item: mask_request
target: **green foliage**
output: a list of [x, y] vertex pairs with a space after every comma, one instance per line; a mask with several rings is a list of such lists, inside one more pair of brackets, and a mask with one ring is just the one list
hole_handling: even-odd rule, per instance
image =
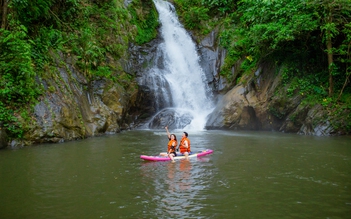
[[78, 59], [77, 65], [78, 65], [83, 72], [88, 78], [92, 79], [92, 70], [96, 69], [104, 60], [105, 49], [99, 46], [95, 39], [93, 30], [89, 27], [86, 27], [80, 31], [80, 35], [74, 40], [72, 41], [72, 45], [74, 45], [72, 52], [75, 54]]
[[[0, 120], [12, 138], [21, 138], [26, 130], [25, 125], [30, 119], [27, 113], [41, 94], [40, 80], [51, 77], [52, 72], [50, 69], [57, 68], [58, 57], [70, 57], [74, 66], [86, 74], [89, 80], [104, 78], [116, 81], [120, 80], [117, 74], [121, 69], [114, 60], [117, 60], [125, 55], [128, 48], [128, 43], [135, 35], [130, 22], [130, 14], [121, 0], [99, 0], [95, 1], [85, 0], [11, 0], [9, 6], [6, 30], [0, 28]], [[49, 85], [48, 92], [55, 92], [55, 87]]]
[[95, 76], [99, 78], [110, 78], [111, 76], [111, 69], [109, 67], [105, 66], [98, 66], [96, 71], [94, 73]]
[[236, 60], [234, 60], [229, 56], [228, 55], [225, 59], [224, 65], [222, 67], [220, 73], [220, 75], [225, 77], [228, 81], [231, 81], [235, 78], [232, 78], [233, 74], [232, 73], [232, 67], [234, 64]]
[[[236, 3], [237, 10], [226, 16], [223, 20], [223, 29], [220, 34], [220, 45], [227, 49], [227, 56], [220, 73], [230, 81], [232, 81], [231, 67], [236, 66], [237, 78], [241, 77], [241, 74], [254, 66], [246, 65], [250, 63], [269, 62], [278, 66], [283, 64], [289, 66], [281, 75], [287, 96], [302, 95], [305, 101], [310, 103], [321, 104], [326, 107], [330, 107], [330, 102], [337, 102], [337, 96], [328, 98], [329, 70], [334, 79], [334, 87], [339, 91], [339, 102], [343, 102], [343, 92], [350, 93], [351, 89], [349, 81], [351, 73], [351, 44], [351, 2], [340, 0], [333, 1], [325, 0], [310, 0], [306, 1], [298, 0], [287, 1], [281, 0], [243, 0]], [[220, 1], [204, 0], [203, 3], [215, 8]], [[326, 53], [334, 54], [334, 62], [329, 66]], [[326, 51], [326, 39], [332, 39], [332, 47], [331, 51]], [[248, 62], [248, 58], [252, 59], [252, 62]]]
[[64, 2], [55, 0], [12, 0], [9, 7], [13, 9], [13, 13], [11, 15], [9, 19], [19, 21], [23, 25], [27, 27], [30, 33], [36, 33], [37, 29], [43, 26], [52, 26], [55, 28], [60, 28], [62, 27], [69, 28], [68, 22], [74, 22], [73, 18], [76, 18], [79, 12], [79, 0], [65, 0]]
[[226, 14], [224, 13], [229, 13], [234, 11], [236, 7], [236, 2], [237, 4], [238, 0], [202, 0], [202, 4], [207, 8], [208, 8], [214, 13], [218, 12], [222, 15]]
[[346, 134], [350, 134], [351, 132], [351, 95], [346, 93], [340, 102], [336, 101], [336, 99], [332, 97], [327, 97], [323, 99], [322, 99], [320, 104], [328, 111], [328, 117], [330, 118], [331, 124], [335, 130], [341, 130]]
[[206, 33], [205, 22], [209, 20], [209, 8], [204, 6], [201, 1], [202, 0], [175, 0], [178, 9], [177, 12], [178, 12], [183, 24], [184, 24], [185, 28], [193, 30], [202, 30]]
[[286, 88], [286, 94], [288, 97], [292, 97], [296, 95], [300, 95], [305, 98], [305, 102], [313, 105], [314, 104], [320, 103], [320, 101], [328, 95], [325, 85], [328, 81], [328, 77], [325, 77], [325, 72], [320, 72], [313, 75], [311, 74], [307, 74], [301, 69], [299, 69], [297, 65], [293, 63], [289, 63], [289, 66], [284, 67], [282, 71], [281, 78], [282, 86]]
[[125, 52], [128, 48], [128, 43], [130, 38], [132, 38], [134, 33], [129, 31], [122, 26], [120, 26], [115, 22], [122, 23], [126, 23], [129, 17], [128, 10], [124, 7], [106, 4], [103, 8], [97, 9], [95, 13], [100, 15], [99, 20], [97, 24], [95, 36], [101, 42], [101, 46], [105, 48], [107, 52], [118, 58], [122, 57]]
[[44, 66], [49, 63], [51, 62], [51, 58], [49, 54], [48, 55], [48, 51], [53, 50], [61, 50], [63, 49], [64, 39], [63, 33], [60, 31], [51, 27], [41, 27], [38, 32], [38, 34], [36, 38], [31, 41], [32, 45], [32, 49], [31, 56], [32, 59], [35, 63], [36, 68], [44, 70]]
[[15, 115], [15, 111], [6, 107], [1, 101], [0, 104], [0, 121], [1, 121], [4, 128], [7, 129], [8, 134], [9, 132], [9, 137], [14, 138], [22, 138], [23, 136], [24, 131], [22, 128], [22, 124], [18, 122], [18, 120], [16, 116]]
[[16, 9], [16, 11], [21, 12], [16, 14], [18, 16], [18, 20], [23, 24], [28, 25], [35, 22], [44, 21], [51, 19], [52, 14], [50, 13], [50, 9], [52, 6], [54, 2], [54, 0], [12, 0], [11, 5], [11, 7]]
[[36, 100], [41, 91], [38, 89], [34, 79], [36, 75], [33, 66], [31, 59], [31, 47], [30, 43], [27, 39], [27, 29], [20, 24], [16, 30], [11, 31], [0, 29], [0, 49], [1, 51], [0, 56], [0, 120], [9, 131], [10, 137], [21, 137], [23, 133], [20, 122], [18, 123], [15, 113], [15, 109], [18, 110], [23, 106]]
[[232, 35], [234, 34], [234, 30], [232, 29], [225, 29], [227, 30], [223, 30], [220, 35], [220, 46], [221, 46], [227, 49], [227, 56], [225, 57], [225, 61], [223, 66], [221, 69], [221, 75], [226, 76], [226, 78], [229, 79], [227, 76], [228, 76], [231, 74], [231, 69], [235, 64], [241, 58], [241, 54], [236, 51], [238, 50], [233, 49], [229, 49], [234, 47], [235, 42], [232, 41]]
[[[174, 1], [178, 7], [178, 12], [180, 12], [182, 18], [183, 18], [188, 14], [193, 14], [197, 13], [200, 17], [199, 21], [205, 21], [209, 19], [209, 14], [212, 17], [216, 16], [217, 14], [221, 15], [225, 15], [226, 13], [235, 11], [237, 0], [176, 0]], [[186, 21], [185, 22], [185, 26], [187, 26]]]
[[158, 14], [154, 5], [150, 4], [150, 2], [142, 2], [142, 8], [146, 11], [141, 11], [141, 12], [136, 10], [137, 6], [136, 5], [141, 2], [132, 1], [134, 2], [128, 7], [128, 9], [132, 16], [132, 21], [131, 21], [137, 28], [137, 35], [135, 41], [137, 43], [140, 45], [150, 41], [156, 37], [157, 33], [157, 28], [159, 25], [158, 18]]
[[308, 32], [317, 29], [317, 22], [311, 10], [299, 0], [288, 1], [288, 2], [282, 0], [270, 1], [252, 0], [250, 1], [243, 1], [238, 8], [237, 15], [240, 19], [240, 24], [236, 27], [232, 40], [235, 44], [233, 49], [239, 50], [242, 55], [261, 56], [268, 54], [275, 50], [284, 49], [287, 43], [296, 40], [303, 40]]
[[199, 27], [199, 23], [202, 21], [207, 21], [209, 18], [208, 13], [209, 9], [202, 7], [193, 7], [189, 8], [189, 11], [184, 12], [183, 17], [184, 17], [185, 27], [189, 29], [194, 29], [198, 27]]
[[[288, 97], [299, 95], [303, 98], [302, 103], [308, 105], [313, 106], [319, 104], [323, 106], [325, 110], [329, 112], [328, 116], [335, 130], [344, 130], [349, 134], [351, 130], [351, 118], [350, 114], [351, 110], [351, 96], [350, 92], [343, 94], [339, 100], [334, 96], [328, 96], [327, 88], [327, 84], [328, 78], [326, 72], [321, 72], [314, 74], [308, 74], [304, 71], [299, 70], [295, 63], [283, 69], [281, 75], [282, 85], [287, 91], [282, 93]], [[282, 115], [275, 109], [270, 109], [270, 112], [278, 118]]]
[[39, 92], [36, 88], [34, 79], [35, 75], [31, 59], [31, 46], [27, 40], [26, 29], [24, 26], [19, 26], [20, 28], [15, 31], [8, 31], [0, 28], [0, 47], [1, 51], [0, 58], [0, 75], [1, 79], [0, 86], [0, 98], [1, 102], [5, 103], [20, 104], [29, 102], [36, 98]]

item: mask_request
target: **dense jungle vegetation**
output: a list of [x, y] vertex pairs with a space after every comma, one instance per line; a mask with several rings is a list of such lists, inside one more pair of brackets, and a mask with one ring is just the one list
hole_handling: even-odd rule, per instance
[[30, 113], [33, 108], [44, 92], [55, 92], [54, 87], [42, 82], [47, 78], [56, 77], [58, 67], [64, 67], [63, 60], [70, 60], [77, 69], [84, 74], [87, 79], [91, 81], [100, 78], [104, 78], [126, 86], [133, 80], [133, 76], [124, 73], [122, 68], [113, 60], [127, 59], [127, 51], [130, 42], [141, 44], [147, 42], [156, 37], [158, 23], [157, 14], [152, 1], [145, 1], [135, 0], [126, 7], [123, 0], [0, 0], [0, 17], [1, 21], [0, 36], [0, 127], [6, 128], [11, 138], [21, 138], [26, 129], [25, 125], [30, 119]]
[[[351, 88], [350, 84], [351, 64], [350, 50], [351, 42], [351, 0], [345, 0], [173, 0], [184, 26], [198, 36], [204, 36], [216, 28], [220, 30], [219, 41], [221, 46], [227, 49], [227, 56], [220, 74], [234, 84], [246, 74], [253, 74], [259, 63], [270, 63], [283, 68], [282, 81], [287, 95], [301, 95], [308, 104], [320, 104], [329, 110], [332, 115], [344, 117], [342, 124], [335, 124], [351, 132]], [[25, 124], [35, 103], [40, 99], [43, 92], [52, 92], [50, 85], [44, 87], [41, 81], [56, 74], [55, 68], [59, 65], [57, 57], [71, 58], [75, 66], [91, 81], [100, 78], [104, 78], [126, 85], [133, 79], [133, 75], [124, 74], [122, 67], [111, 64], [111, 60], [128, 59], [127, 50], [130, 42], [142, 44], [156, 37], [158, 24], [156, 11], [151, 0], [134, 0], [126, 7], [123, 0], [0, 0], [0, 125], [8, 130], [11, 137], [20, 138], [25, 130]], [[240, 74], [234, 79], [231, 73], [231, 68], [240, 62]]]
[[[350, 84], [351, 64], [351, 0], [345, 0], [175, 0], [178, 11], [186, 28], [192, 30], [196, 36], [208, 33], [216, 27], [220, 27], [220, 45], [228, 50], [224, 68], [220, 69], [222, 75], [235, 84], [245, 74], [254, 74], [259, 64], [270, 63], [282, 71], [281, 77], [284, 92], [276, 95], [284, 95], [288, 96], [299, 95], [303, 96], [303, 103], [312, 105], [321, 104], [329, 113], [329, 118], [338, 117], [341, 122], [332, 124], [334, 126], [341, 127], [349, 133], [351, 132], [351, 88]], [[233, 78], [231, 70], [239, 62], [240, 73], [237, 78]]]

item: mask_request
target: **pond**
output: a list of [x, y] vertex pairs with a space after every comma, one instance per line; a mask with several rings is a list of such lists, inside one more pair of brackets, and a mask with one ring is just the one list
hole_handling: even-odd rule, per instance
[[[167, 139], [165, 130], [135, 130], [112, 135], [58, 144], [46, 144], [18, 149], [6, 149], [0, 151], [0, 218], [161, 218], [334, 218], [351, 218], [351, 136], [335, 137], [319, 137], [269, 132], [209, 131], [188, 132], [193, 151], [209, 148], [215, 153], [199, 158], [192, 158], [188, 161], [179, 159], [176, 163], [144, 161], [140, 159], [140, 154], [153, 155], [166, 150]], [[179, 141], [183, 130], [174, 131]]]

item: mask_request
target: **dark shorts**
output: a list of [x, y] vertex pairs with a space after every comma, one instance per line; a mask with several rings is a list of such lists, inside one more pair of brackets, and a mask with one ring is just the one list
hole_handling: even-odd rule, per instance
[[173, 154], [175, 158], [177, 156], [176, 152], [172, 152], [169, 154]]

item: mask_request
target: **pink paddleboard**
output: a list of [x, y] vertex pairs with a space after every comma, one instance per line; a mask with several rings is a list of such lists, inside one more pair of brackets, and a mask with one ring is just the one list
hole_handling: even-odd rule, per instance
[[[145, 160], [152, 161], [170, 161], [171, 159], [167, 156], [155, 156], [141, 155], [140, 158]], [[213, 153], [213, 150], [209, 149], [207, 149], [205, 150], [196, 152], [192, 152], [188, 157], [190, 158], [195, 157], [199, 157], [207, 155]], [[176, 160], [183, 159], [185, 159], [185, 156], [180, 154], [181, 153], [177, 153], [177, 156], [173, 158]]]

